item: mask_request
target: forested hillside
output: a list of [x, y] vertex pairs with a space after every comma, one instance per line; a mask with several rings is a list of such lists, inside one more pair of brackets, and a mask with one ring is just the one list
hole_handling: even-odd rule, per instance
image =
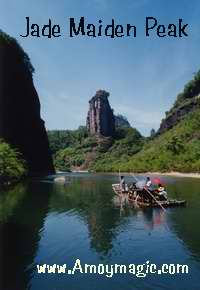
[[144, 138], [136, 129], [131, 127], [126, 117], [119, 115], [116, 119], [116, 132], [114, 137], [107, 137], [90, 135], [86, 127], [81, 126], [78, 130], [72, 131], [51, 131], [48, 133], [55, 164], [57, 169], [68, 170], [76, 168], [102, 172], [115, 172], [119, 170], [123, 171], [146, 172], [148, 171], [153, 172], [158, 171], [165, 172], [169, 171], [192, 172], [200, 172], [200, 72], [198, 72], [191, 81], [186, 84], [183, 90], [177, 97], [171, 109], [166, 113], [166, 117], [162, 120], [158, 132], [153, 132], [149, 138]]
[[78, 130], [70, 131], [69, 130], [63, 131], [48, 131], [50, 145], [54, 158], [55, 165], [58, 170], [83, 169], [91, 169], [97, 161], [104, 157], [107, 152], [113, 160], [123, 160], [125, 157], [127, 161], [127, 158], [140, 151], [144, 143], [144, 139], [138, 131], [134, 128], [118, 127], [114, 138], [109, 137], [97, 136], [90, 136], [87, 132], [85, 127], [81, 126]]
[[136, 154], [126, 158], [125, 156], [121, 160], [113, 158], [107, 151], [100, 159], [96, 161], [92, 168], [96, 171], [116, 171], [120, 170], [126, 172], [132, 171], [133, 172], [167, 172], [171, 171], [188, 172], [200, 172], [200, 108], [194, 112], [189, 113], [184, 119], [171, 129], [160, 135], [152, 140], [146, 141], [141, 151]]

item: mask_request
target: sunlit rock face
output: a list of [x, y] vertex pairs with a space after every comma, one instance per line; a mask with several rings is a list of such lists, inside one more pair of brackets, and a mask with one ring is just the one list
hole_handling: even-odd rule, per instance
[[44, 122], [41, 118], [40, 113], [40, 103], [38, 95], [33, 83], [32, 75], [34, 70], [27, 55], [15, 40], [4, 33], [0, 31], [0, 137], [18, 149], [22, 154], [23, 158], [27, 161], [28, 169], [30, 175], [44, 175], [54, 173], [54, 169]]
[[87, 119], [87, 128], [91, 135], [102, 135], [100, 136], [110, 137], [114, 136], [115, 132], [115, 120], [113, 112], [108, 101], [109, 93], [103, 90], [98, 90], [95, 95], [89, 102], [89, 109]]

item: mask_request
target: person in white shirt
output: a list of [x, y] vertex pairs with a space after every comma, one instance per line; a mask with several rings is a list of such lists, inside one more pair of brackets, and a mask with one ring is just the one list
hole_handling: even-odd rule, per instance
[[153, 184], [152, 183], [150, 177], [147, 177], [146, 182], [146, 186], [149, 187]]
[[121, 176], [120, 179], [120, 188], [122, 192], [125, 192], [126, 188], [126, 186], [124, 176]]

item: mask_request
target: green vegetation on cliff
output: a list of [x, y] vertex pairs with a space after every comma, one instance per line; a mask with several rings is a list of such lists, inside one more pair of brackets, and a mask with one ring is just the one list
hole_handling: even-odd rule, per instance
[[199, 105], [200, 85], [200, 71], [195, 74], [193, 79], [186, 84], [182, 93], [179, 94], [171, 110], [166, 113], [166, 119], [162, 120], [161, 127], [163, 126], [166, 130], [158, 131], [162, 134], [156, 135], [154, 131], [150, 139], [145, 140], [143, 148], [136, 154], [133, 153], [132, 156], [124, 156], [121, 160], [114, 158], [108, 153], [105, 154], [93, 164], [92, 169], [96, 171], [117, 171], [120, 169], [121, 171], [148, 172], [158, 171], [163, 172], [171, 171], [188, 172], [200, 172], [200, 109]]
[[82, 143], [84, 139], [88, 137], [89, 136], [87, 130], [85, 126], [81, 126], [76, 130], [54, 130], [48, 131], [48, 137], [52, 154], [54, 154], [58, 151], [67, 147], [73, 147], [78, 145]]
[[115, 138], [105, 137], [101, 137], [89, 136], [85, 127], [79, 127], [79, 129], [74, 131], [49, 131], [48, 133], [50, 144], [51, 149], [54, 155], [54, 161], [55, 165], [58, 170], [68, 170], [71, 168], [75, 168], [88, 169], [92, 168], [95, 163], [107, 154], [113, 160], [122, 160], [140, 151], [143, 145], [144, 139], [138, 131], [134, 128], [117, 128]]
[[182, 92], [178, 94], [173, 106], [172, 107], [169, 111], [166, 112], [166, 117], [168, 117], [174, 113], [176, 111], [184, 107], [185, 106], [189, 106], [191, 102], [195, 100], [195, 99], [199, 99], [200, 91], [200, 69], [196, 74], [195, 72], [193, 79], [186, 83]]
[[[190, 113], [173, 128], [160, 135], [150, 139], [142, 137], [136, 129], [132, 128], [118, 128], [115, 139], [106, 138], [100, 139], [88, 136], [79, 141], [76, 137], [71, 144], [57, 151], [54, 156], [54, 161], [57, 169], [61, 170], [78, 169], [87, 169], [99, 172], [116, 172], [119, 170], [126, 172], [139, 172], [156, 171], [165, 172], [169, 171], [192, 172], [200, 172], [200, 108], [194, 112]], [[72, 137], [77, 132], [71, 131]], [[59, 136], [58, 132], [53, 133]], [[65, 141], [70, 140], [71, 137]]]
[[9, 184], [20, 180], [26, 173], [26, 166], [24, 161], [20, 158], [20, 154], [14, 149], [10, 147], [10, 145], [1, 140], [0, 141], [0, 184]]
[[116, 171], [120, 170], [126, 172], [130, 171], [135, 172], [159, 171], [162, 172], [172, 171], [187, 172], [200, 172], [200, 110], [197, 110], [188, 114], [187, 117], [174, 127], [161, 135], [145, 143], [143, 149], [138, 153], [128, 158], [124, 157], [124, 159], [113, 159], [107, 153], [94, 163], [92, 169], [96, 171]]

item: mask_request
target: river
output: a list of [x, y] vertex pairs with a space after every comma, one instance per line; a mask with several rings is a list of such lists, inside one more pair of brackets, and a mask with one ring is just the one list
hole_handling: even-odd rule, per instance
[[[131, 207], [120, 207], [113, 201], [114, 195], [111, 185], [118, 182], [118, 176], [82, 173], [66, 174], [67, 184], [54, 183], [49, 179], [22, 183], [7, 191], [0, 192], [0, 247], [1, 255], [0, 282], [3, 290], [68, 290], [102, 290], [106, 289], [117, 290], [158, 290], [162, 289], [171, 290], [200, 290], [200, 236], [199, 232], [200, 210], [200, 179], [167, 177], [161, 177], [167, 186], [169, 196], [174, 198], [187, 200], [187, 206], [183, 207], [167, 209], [165, 213], [161, 208], [153, 209], [135, 209]], [[159, 267], [163, 264], [175, 264], [188, 265], [189, 274], [149, 274], [142, 278], [129, 273], [123, 274], [118, 273], [109, 278], [104, 274], [84, 274], [77, 270], [74, 275], [60, 274], [38, 274], [36, 265], [62, 265], [66, 264], [68, 268], [73, 268], [76, 259], [80, 259], [81, 265], [88, 264], [96, 265], [135, 264], [143, 264], [148, 261]], [[131, 181], [131, 177], [126, 177], [127, 182]]]

